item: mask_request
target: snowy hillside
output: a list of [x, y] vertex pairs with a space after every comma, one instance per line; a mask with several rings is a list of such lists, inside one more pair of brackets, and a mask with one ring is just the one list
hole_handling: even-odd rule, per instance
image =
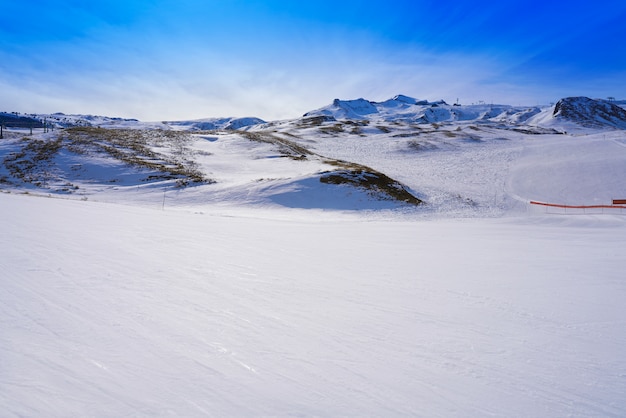
[[164, 125], [173, 129], [180, 130], [192, 130], [196, 131], [207, 130], [231, 130], [240, 129], [244, 127], [264, 123], [266, 122], [256, 117], [238, 118], [228, 117], [230, 118], [210, 118], [197, 120], [181, 121], [163, 122]]
[[[195, 120], [175, 121], [147, 122], [117, 117], [90, 115], [68, 115], [63, 113], [45, 114], [21, 114], [16, 113], [0, 113], [0, 123], [4, 122], [8, 126], [14, 125], [24, 127], [32, 126], [39, 128], [46, 124], [51, 130], [60, 128], [77, 127], [89, 127], [143, 129], [182, 130], [215, 130], [220, 129], [231, 130], [266, 122], [261, 119], [254, 117], [239, 118], [233, 117], [207, 118]], [[21, 118], [22, 122], [17, 125], [14, 123]]]
[[626, 205], [612, 205], [613, 199], [626, 199], [626, 132], [612, 116], [620, 113], [598, 101], [563, 99], [557, 109], [483, 105], [456, 106], [398, 96], [386, 101], [340, 100], [293, 120], [264, 122], [254, 119], [217, 118], [190, 122], [145, 122], [102, 117], [72, 117], [50, 129], [7, 126], [0, 141], [0, 228], [3, 245], [0, 266], [0, 413], [2, 417], [133, 416], [371, 416], [523, 416], [622, 417], [626, 411], [625, 298]]
[[555, 118], [560, 118], [586, 126], [593, 127], [604, 127], [608, 126], [626, 130], [626, 110], [617, 105], [607, 101], [594, 100], [584, 97], [571, 97], [560, 100], [555, 106], [554, 113]]
[[[30, 136], [28, 130], [10, 129], [1, 144], [0, 185], [3, 189], [108, 201], [163, 202], [163, 194], [176, 194], [173, 205], [213, 202], [232, 205], [245, 204], [310, 208], [363, 209], [389, 208], [408, 209], [407, 204], [425, 202], [417, 213], [438, 213], [444, 216], [498, 216], [523, 208], [528, 201], [540, 198], [539, 187], [519, 193], [507, 189], [502, 175], [528, 144], [538, 140], [570, 149], [573, 142], [583, 134], [590, 143], [599, 138], [621, 141], [620, 121], [624, 110], [611, 103], [583, 98], [567, 98], [548, 108], [519, 108], [503, 105], [448, 105], [444, 102], [430, 102], [400, 95], [383, 102], [373, 102], [362, 99], [344, 101], [336, 100], [330, 105], [293, 120], [266, 122], [256, 118], [214, 118], [192, 121], [150, 123], [118, 118], [55, 115], [73, 127], [62, 129], [58, 118], [56, 130], [37, 130]], [[593, 187], [580, 193], [556, 196], [551, 200], [566, 204], [610, 203], [612, 197], [623, 195], [619, 182], [612, 187]], [[51, 114], [42, 120], [54, 120]]]

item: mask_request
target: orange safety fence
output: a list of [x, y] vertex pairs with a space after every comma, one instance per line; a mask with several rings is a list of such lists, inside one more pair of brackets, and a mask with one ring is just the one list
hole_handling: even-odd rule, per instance
[[606, 209], [626, 209], [626, 206], [622, 205], [568, 205], [548, 203], [535, 201], [530, 201], [530, 204], [551, 207], [563, 208], [568, 209], [568, 208], [575, 209], [599, 209], [597, 208]]

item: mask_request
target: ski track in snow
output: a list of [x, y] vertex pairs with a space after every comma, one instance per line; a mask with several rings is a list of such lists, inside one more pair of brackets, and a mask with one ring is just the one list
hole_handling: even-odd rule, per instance
[[0, 408], [5, 416], [180, 416], [285, 415], [562, 416], [619, 416], [624, 411], [626, 322], [623, 318], [624, 219], [612, 216], [587, 216], [558, 221], [542, 216], [489, 220], [377, 221], [350, 215], [327, 215], [315, 220], [301, 213], [290, 220], [266, 218], [252, 211], [243, 217], [114, 206], [107, 204], [5, 195], [0, 200], [7, 216], [2, 217], [3, 249], [0, 300]]

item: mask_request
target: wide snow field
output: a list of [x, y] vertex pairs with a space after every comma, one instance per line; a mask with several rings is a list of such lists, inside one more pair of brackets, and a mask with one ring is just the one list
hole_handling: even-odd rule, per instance
[[540, 211], [499, 219], [383, 219], [342, 213], [283, 209], [275, 213], [253, 209], [234, 211], [228, 216], [216, 210], [159, 209], [93, 202], [0, 194], [2, 254], [0, 258], [0, 417], [311, 416], [582, 416], [623, 416], [626, 412], [626, 215], [547, 215]]

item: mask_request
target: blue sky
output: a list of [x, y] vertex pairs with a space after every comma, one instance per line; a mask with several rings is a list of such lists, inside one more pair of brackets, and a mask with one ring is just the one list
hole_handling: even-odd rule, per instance
[[400, 93], [422, 99], [456, 101], [467, 104], [480, 101], [522, 105], [547, 104], [567, 96], [614, 97], [626, 99], [626, 0], [567, 1], [499, 0], [326, 1], [160, 0], [92, 0], [24, 0], [3, 2], [0, 15], [0, 111], [85, 113], [137, 118], [148, 121], [225, 116], [257, 116], [267, 120], [291, 118], [330, 103], [334, 98], [384, 100]]

